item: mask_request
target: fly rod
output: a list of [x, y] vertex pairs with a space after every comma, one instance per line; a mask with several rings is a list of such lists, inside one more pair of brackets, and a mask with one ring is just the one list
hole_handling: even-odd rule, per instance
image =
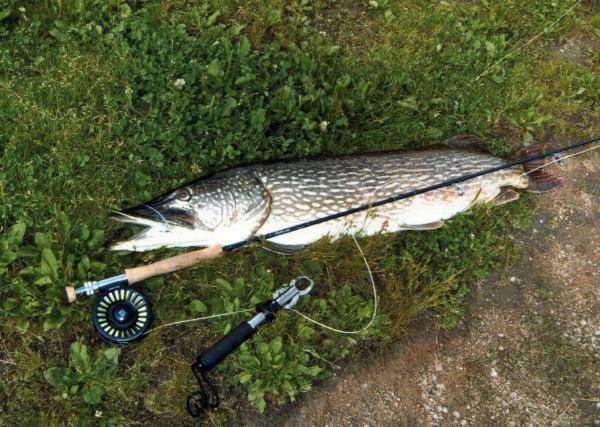
[[86, 295], [90, 296], [98, 292], [120, 286], [129, 285], [140, 282], [149, 278], [187, 268], [200, 262], [216, 258], [222, 253], [231, 251], [253, 242], [259, 242], [326, 222], [419, 195], [442, 188], [452, 186], [476, 178], [530, 162], [558, 155], [566, 151], [586, 146], [600, 141], [600, 136], [591, 139], [578, 142], [500, 165], [417, 189], [408, 191], [373, 202], [365, 204], [336, 213], [264, 234], [257, 234], [238, 242], [222, 246], [217, 244], [209, 247], [182, 254], [150, 264], [127, 269], [122, 274], [99, 281], [89, 281], [76, 288], [71, 286], [65, 287], [64, 292], [65, 301], [72, 304], [79, 296]]

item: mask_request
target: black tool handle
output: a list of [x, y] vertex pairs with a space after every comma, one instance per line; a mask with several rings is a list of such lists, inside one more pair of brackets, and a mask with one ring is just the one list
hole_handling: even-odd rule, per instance
[[248, 322], [244, 321], [209, 348], [200, 354], [198, 358], [198, 362], [202, 370], [207, 371], [211, 369], [241, 345], [245, 341], [251, 337], [256, 331]]

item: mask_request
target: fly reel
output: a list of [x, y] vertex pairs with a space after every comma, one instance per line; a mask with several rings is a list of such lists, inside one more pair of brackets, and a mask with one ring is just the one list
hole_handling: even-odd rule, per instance
[[106, 290], [97, 297], [92, 309], [93, 324], [97, 332], [103, 340], [113, 344], [125, 344], [139, 339], [147, 332], [152, 320], [152, 313], [150, 304], [143, 294], [134, 288], [122, 286]]

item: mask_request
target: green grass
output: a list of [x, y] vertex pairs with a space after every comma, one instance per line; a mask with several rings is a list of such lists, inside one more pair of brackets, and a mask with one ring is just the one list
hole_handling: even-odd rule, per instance
[[[143, 1], [44, 1], [0, 3], [0, 334], [0, 424], [86, 425], [99, 420], [100, 425], [189, 423], [182, 401], [193, 386], [189, 365], [201, 350], [246, 316], [164, 329], [137, 344], [122, 347], [117, 356], [95, 338], [90, 320], [91, 300], [65, 307], [59, 298], [62, 286], [119, 273], [124, 268], [162, 258], [173, 251], [142, 254], [110, 253], [104, 246], [128, 232], [107, 219], [110, 211], [143, 201], [202, 174], [237, 164], [280, 158], [422, 147], [461, 132], [480, 134], [496, 154], [507, 155], [525, 143], [578, 139], [600, 132], [597, 105], [600, 100], [599, 15], [584, 3], [529, 47], [510, 56], [481, 79], [475, 78], [501, 57], [552, 23], [574, 3], [569, 1], [445, 2], [402, 1], [354, 2], [326, 0], [268, 1]], [[330, 362], [338, 364], [368, 348], [383, 346], [421, 312], [434, 309], [443, 328], [460, 322], [471, 283], [491, 273], [494, 266], [515, 256], [512, 237], [525, 227], [535, 198], [527, 197], [518, 203], [458, 217], [442, 229], [360, 241], [379, 280], [383, 310], [368, 333], [351, 339], [315, 328], [287, 312], [219, 367], [215, 376], [224, 397], [223, 409], [210, 417], [217, 424], [233, 420], [239, 407], [249, 412], [284, 403], [328, 377]], [[364, 266], [351, 239], [334, 244], [321, 243], [300, 256], [284, 257], [256, 248], [245, 248], [217, 262], [141, 284], [153, 302], [158, 324], [225, 310], [250, 307], [296, 275], [309, 274], [318, 284], [313, 296], [302, 304], [301, 311], [342, 329], [358, 328], [370, 319], [371, 296]], [[590, 44], [589, 61], [580, 67], [547, 49], [578, 33]]]

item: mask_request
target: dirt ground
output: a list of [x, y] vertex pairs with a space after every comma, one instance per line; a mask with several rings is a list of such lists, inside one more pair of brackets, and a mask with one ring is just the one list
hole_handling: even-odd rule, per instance
[[413, 333], [388, 351], [339, 370], [334, 379], [319, 390], [304, 396], [295, 404], [268, 415], [268, 420], [260, 419], [257, 424], [276, 422], [288, 426], [390, 426], [413, 425], [527, 425], [534, 426], [567, 425], [600, 425], [600, 153], [596, 152], [554, 166], [553, 171], [566, 179], [565, 186], [554, 193], [537, 196], [533, 228], [517, 238], [523, 250], [521, 262], [505, 266], [492, 277], [474, 289], [468, 315], [461, 327], [449, 333], [435, 332], [432, 318], [422, 318], [412, 327]]

